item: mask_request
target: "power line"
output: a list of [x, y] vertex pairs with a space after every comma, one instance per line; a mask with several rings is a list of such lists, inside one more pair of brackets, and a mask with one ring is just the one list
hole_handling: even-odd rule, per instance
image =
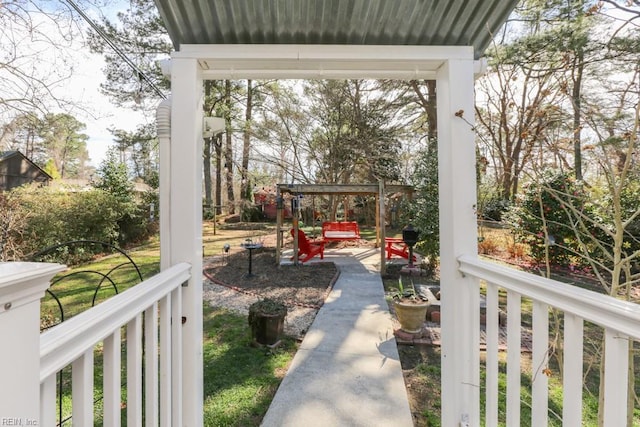
[[115, 44], [104, 31], [81, 10], [73, 0], [63, 0], [67, 3], [84, 19], [97, 33], [115, 52], [121, 59], [135, 71], [139, 80], [144, 80], [154, 91], [157, 95], [164, 99], [167, 99], [166, 95], [162, 92], [146, 74], [128, 58], [124, 52], [117, 46]]

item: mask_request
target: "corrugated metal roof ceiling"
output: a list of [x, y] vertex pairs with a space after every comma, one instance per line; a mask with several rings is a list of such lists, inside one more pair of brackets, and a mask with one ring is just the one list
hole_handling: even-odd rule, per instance
[[155, 0], [176, 50], [183, 44], [297, 44], [384, 45], [462, 45], [473, 46], [476, 58], [480, 57], [489, 44], [492, 36], [500, 27], [516, 5], [516, 0], [298, 0]]

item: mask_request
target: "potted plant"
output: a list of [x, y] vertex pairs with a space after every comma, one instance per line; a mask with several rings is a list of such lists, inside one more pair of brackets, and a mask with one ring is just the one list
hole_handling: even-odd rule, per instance
[[253, 340], [259, 344], [270, 345], [276, 344], [279, 340], [283, 332], [284, 326], [284, 320], [287, 313], [287, 309], [286, 305], [279, 301], [267, 298], [258, 301], [250, 305], [248, 320], [250, 327]]
[[427, 299], [416, 292], [413, 281], [410, 287], [405, 287], [401, 278], [399, 278], [398, 287], [393, 289], [390, 294], [396, 315], [401, 326], [401, 330], [405, 332], [414, 334], [420, 332], [426, 319], [426, 313], [430, 303]]

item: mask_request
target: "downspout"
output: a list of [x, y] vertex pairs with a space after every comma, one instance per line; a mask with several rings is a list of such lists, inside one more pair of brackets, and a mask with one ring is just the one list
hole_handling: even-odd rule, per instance
[[482, 77], [486, 75], [488, 67], [488, 63], [487, 58], [483, 57], [473, 61], [475, 62], [474, 63], [473, 65], [474, 69], [474, 80], [477, 80]]
[[159, 172], [159, 209], [160, 213], [159, 218], [160, 228], [160, 267], [163, 271], [170, 266], [170, 247], [171, 249], [170, 235], [170, 199], [171, 201], [170, 186], [171, 181], [170, 170], [171, 122], [171, 97], [162, 101], [157, 108], [156, 113], [156, 125], [159, 144], [160, 174]]

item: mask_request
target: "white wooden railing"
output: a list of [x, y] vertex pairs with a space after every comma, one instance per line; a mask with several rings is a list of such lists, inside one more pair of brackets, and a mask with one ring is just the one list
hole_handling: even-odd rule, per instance
[[[563, 403], [562, 416], [563, 426], [582, 426], [583, 383], [583, 327], [585, 320], [604, 328], [605, 348], [604, 426], [625, 426], [627, 416], [627, 386], [629, 363], [629, 348], [631, 340], [640, 340], [640, 305], [615, 299], [611, 297], [485, 261], [469, 256], [459, 258], [460, 272], [486, 282], [486, 397], [485, 414], [486, 426], [496, 426], [500, 422], [512, 427], [521, 425], [520, 405], [521, 401], [521, 303], [523, 298], [532, 301], [532, 355], [531, 426], [548, 426], [548, 401], [549, 395], [548, 378], [543, 371], [547, 366], [550, 345], [549, 336], [549, 318], [550, 308], [554, 308], [564, 313]], [[499, 420], [498, 412], [499, 344], [499, 289], [506, 291], [507, 333], [507, 368], [506, 419]]]
[[[183, 263], [171, 267], [153, 277], [43, 333], [40, 340], [40, 425], [56, 426], [56, 375], [64, 368], [71, 365], [72, 375], [71, 388], [72, 424], [80, 426], [94, 426], [94, 352], [98, 346], [102, 345], [103, 371], [102, 396], [103, 426], [120, 426], [122, 407], [126, 406], [127, 426], [168, 426], [181, 424], [182, 397], [181, 392], [182, 383], [180, 362], [182, 349], [181, 326], [182, 312], [181, 287], [190, 277], [190, 265]], [[122, 369], [123, 357], [126, 370], [126, 393], [122, 393]], [[122, 356], [122, 329], [125, 329], [126, 355]]]

